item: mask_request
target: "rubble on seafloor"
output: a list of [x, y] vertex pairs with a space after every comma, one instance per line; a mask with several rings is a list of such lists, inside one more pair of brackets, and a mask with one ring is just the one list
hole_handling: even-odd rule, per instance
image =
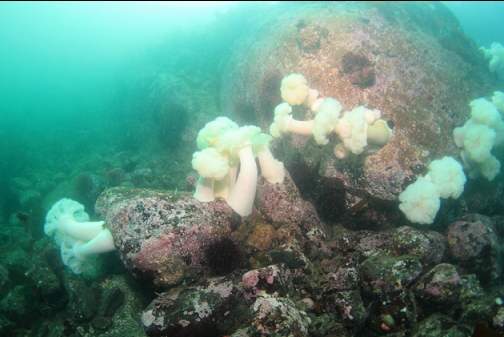
[[[284, 5], [255, 20], [253, 29], [233, 46], [230, 57], [221, 66], [220, 98], [190, 86], [180, 74], [162, 77], [166, 86], [177, 83], [188, 106], [180, 149], [172, 149], [177, 159], [189, 157], [198, 128], [220, 113], [215, 108], [219, 99], [222, 113], [242, 124], [253, 124], [267, 130], [281, 96], [270, 92], [288, 73], [302, 73], [322, 97], [335, 97], [347, 111], [361, 104], [381, 111], [382, 117], [394, 125], [393, 137], [384, 147], [367, 147], [363, 154], [339, 160], [333, 156], [332, 147], [318, 146], [312, 138], [291, 134], [272, 143], [272, 150], [288, 171], [284, 183], [270, 184], [259, 176], [253, 214], [241, 218], [220, 198], [205, 204], [194, 199], [190, 190], [195, 178], [188, 179], [188, 191], [176, 190], [187, 166], [124, 152], [111, 156], [93, 157], [102, 164], [88, 164], [67, 176], [53, 175], [50, 187], [33, 184], [24, 178], [12, 181], [14, 194], [22, 205], [47, 204], [72, 189], [88, 203], [111, 231], [117, 251], [98, 257], [100, 263], [92, 275], [73, 275], [61, 264], [59, 252], [48, 237], [32, 242], [15, 226], [0, 238], [3, 256], [0, 263], [0, 331], [34, 331], [32, 335], [47, 336], [378, 336], [471, 336], [475, 327], [504, 333], [504, 291], [501, 286], [503, 251], [502, 177], [493, 182], [468, 180], [464, 194], [457, 200], [444, 201], [432, 227], [411, 224], [398, 209], [397, 195], [419, 175], [425, 173], [429, 162], [445, 155], [458, 156], [459, 152], [452, 138], [452, 130], [467, 121], [470, 99], [489, 96], [500, 85], [481, 53], [461, 31], [454, 16], [440, 3], [347, 3]], [[295, 106], [292, 114], [301, 120], [312, 120], [313, 114], [307, 107]]]

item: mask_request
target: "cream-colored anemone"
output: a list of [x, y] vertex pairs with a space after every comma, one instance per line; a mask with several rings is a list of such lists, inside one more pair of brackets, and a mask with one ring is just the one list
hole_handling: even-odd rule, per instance
[[292, 118], [292, 108], [289, 104], [284, 102], [278, 105], [275, 109], [275, 113], [274, 122], [270, 126], [270, 132], [272, 136], [277, 138], [281, 136], [285, 133], [291, 132], [303, 135], [312, 135], [313, 121], [298, 121]]

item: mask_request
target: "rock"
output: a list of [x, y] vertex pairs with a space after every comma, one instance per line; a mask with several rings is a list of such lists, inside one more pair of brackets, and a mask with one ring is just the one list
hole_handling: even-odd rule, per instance
[[10, 321], [18, 323], [23, 322], [29, 322], [36, 317], [36, 314], [34, 304], [33, 304], [35, 297], [33, 293], [28, 286], [24, 286], [18, 285], [13, 288], [0, 302], [0, 314], [1, 314]]
[[254, 299], [260, 296], [287, 297], [292, 294], [293, 289], [292, 278], [290, 270], [283, 265], [272, 265], [267, 267], [245, 272], [242, 277], [244, 297], [248, 300]]
[[[254, 33], [244, 36], [237, 45], [224, 72], [221, 94], [221, 108], [234, 120], [260, 126], [264, 130], [268, 130], [273, 117], [274, 106], [265, 108], [270, 94], [261, 89], [266, 78], [277, 79], [266, 75], [279, 73], [285, 77], [292, 73], [304, 74], [310, 88], [318, 90], [321, 97], [337, 99], [343, 106], [342, 113], [361, 105], [380, 110], [382, 118], [393, 126], [393, 137], [384, 147], [367, 146], [363, 153], [340, 160], [334, 157], [333, 149], [340, 140], [334, 134], [326, 146], [317, 145], [311, 137], [288, 134], [272, 143], [275, 157], [284, 162], [304, 198], [311, 195], [315, 201], [327, 182], [319, 176], [338, 181], [341, 188], [333, 189], [325, 195], [325, 199], [339, 200], [337, 211], [339, 221], [349, 211], [348, 226], [357, 229], [374, 229], [395, 223], [404, 226], [409, 222], [390, 204], [418, 174], [425, 174], [430, 161], [446, 156], [457, 157], [460, 153], [453, 140], [452, 129], [464, 124], [470, 115], [469, 101], [475, 97], [490, 96], [498, 85], [498, 79], [488, 71], [488, 62], [464, 34], [455, 16], [443, 4], [412, 3], [407, 5], [395, 3], [372, 3], [366, 4], [341, 2], [306, 4], [302, 7], [286, 6], [271, 9], [270, 13], [254, 20]], [[296, 120], [311, 120], [316, 115], [304, 106], [295, 106], [292, 114]], [[459, 203], [444, 203], [451, 212], [441, 213], [457, 217], [463, 213]], [[334, 215], [321, 212], [321, 202], [316, 202], [321, 219], [331, 219]], [[438, 220], [444, 223], [448, 220], [441, 216]], [[497, 193], [490, 198], [499, 198]]]
[[71, 277], [67, 278], [63, 284], [68, 296], [68, 304], [66, 309], [67, 313], [71, 319], [77, 322], [84, 322], [89, 321], [97, 310], [97, 305], [95, 295], [91, 289], [89, 289], [85, 282], [79, 278], [73, 277], [73, 274]]
[[97, 312], [90, 323], [94, 330], [95, 334], [103, 334], [103, 336], [144, 336], [144, 330], [138, 313], [142, 310], [145, 305], [147, 296], [150, 296], [150, 292], [145, 287], [134, 280], [127, 272], [121, 275], [112, 275], [103, 282], [95, 284], [101, 293]]
[[411, 290], [405, 288], [400, 291], [392, 293], [384, 294], [378, 297], [381, 300], [376, 300], [371, 303], [369, 319], [368, 323], [370, 329], [380, 334], [387, 333], [394, 334], [392, 333], [402, 334], [406, 331], [410, 331], [417, 325], [417, 303]]
[[349, 258], [336, 257], [322, 264], [322, 269], [324, 273], [324, 277], [322, 282], [322, 286], [325, 292], [329, 292], [335, 290], [354, 290], [358, 288], [358, 265], [353, 259]]
[[277, 228], [285, 224], [293, 223], [298, 224], [305, 218], [305, 205], [300, 193], [289, 174], [287, 171], [283, 183], [271, 184], [266, 181], [262, 176], [258, 179], [257, 206], [267, 221]]
[[340, 325], [344, 326], [347, 333], [349, 332], [355, 334], [359, 329], [363, 327], [366, 317], [366, 311], [361, 296], [357, 290], [351, 290], [349, 291], [340, 291], [326, 294], [322, 300], [323, 301], [325, 310], [336, 323], [335, 325]]
[[415, 256], [419, 258], [423, 266], [427, 268], [441, 262], [445, 254], [446, 248], [446, 243], [443, 235], [435, 231], [429, 230], [420, 230], [407, 226], [394, 229], [390, 233], [393, 248], [397, 253]]
[[376, 254], [363, 262], [360, 268], [360, 282], [363, 292], [369, 296], [377, 296], [390, 294], [402, 291], [409, 286], [419, 277], [423, 270], [422, 265], [418, 258], [410, 255], [393, 256], [384, 254]]
[[457, 271], [455, 266], [445, 263], [441, 263], [425, 273], [412, 287], [414, 294], [423, 300], [433, 303], [440, 304], [444, 306], [454, 304], [458, 301], [462, 286], [462, 282], [460, 276]]
[[242, 316], [247, 310], [247, 305], [239, 286], [240, 279], [239, 275], [231, 275], [226, 277], [209, 279], [204, 285], [193, 287], [176, 288], [164, 293], [160, 293], [143, 311], [141, 318], [145, 331], [149, 336], [219, 336], [229, 334], [241, 326], [247, 323]]
[[456, 321], [451, 318], [440, 313], [437, 313], [430, 316], [426, 319], [419, 323], [412, 335], [414, 337], [442, 337], [446, 336], [455, 337], [462, 337], [471, 336], [473, 332], [472, 327], [466, 325], [462, 322]]
[[137, 277], [148, 280], [161, 287], [173, 286], [185, 281], [197, 280], [203, 274], [209, 275], [213, 272], [207, 265], [205, 250], [213, 244], [217, 244], [226, 237], [233, 241], [232, 230], [241, 220], [222, 199], [207, 203], [201, 203], [187, 194], [169, 192], [132, 189], [117, 187], [105, 191], [97, 201], [96, 210], [106, 220], [125, 266]]
[[476, 214], [472, 214], [463, 217], [460, 221], [453, 222], [446, 230], [445, 235], [451, 258], [469, 273], [475, 273], [484, 286], [499, 276], [502, 270], [502, 252], [494, 223], [491, 218]]
[[296, 308], [294, 303], [290, 298], [259, 297], [255, 302], [250, 312], [252, 316], [251, 330], [253, 335], [268, 336], [309, 336], [308, 329], [311, 320], [306, 313]]

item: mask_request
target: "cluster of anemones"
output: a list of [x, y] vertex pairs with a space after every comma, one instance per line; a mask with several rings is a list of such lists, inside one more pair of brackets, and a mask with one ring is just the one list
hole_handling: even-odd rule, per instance
[[[346, 111], [340, 119], [340, 113], [343, 106], [334, 98], [318, 98], [318, 91], [308, 87], [306, 79], [301, 74], [291, 74], [283, 79], [281, 89], [282, 98], [285, 102], [278, 105], [275, 109], [274, 121], [270, 127], [270, 133], [275, 137], [280, 137], [283, 133], [291, 132], [303, 135], [312, 135], [317, 143], [325, 146], [329, 141], [328, 137], [333, 132], [338, 135], [341, 141], [334, 148], [335, 155], [341, 159], [346, 158], [350, 152], [354, 154], [360, 154], [368, 144], [385, 145], [392, 136], [392, 131], [387, 122], [381, 118], [380, 110], [368, 109], [363, 106], [356, 107], [350, 111]], [[294, 120], [292, 116], [292, 105], [304, 105], [316, 114], [314, 120], [304, 121]]]
[[210, 122], [198, 133], [197, 144], [200, 151], [193, 153], [192, 167], [201, 175], [198, 180], [194, 197], [200, 201], [207, 202], [212, 201], [217, 197], [222, 197], [235, 212], [244, 217], [251, 213], [256, 191], [258, 171], [255, 159], [257, 155], [262, 175], [269, 183], [279, 183], [283, 181], [285, 174], [283, 163], [274, 159], [269, 149], [269, 143], [273, 137], [261, 132], [260, 128], [255, 126], [247, 126], [239, 127], [236, 123], [225, 117], [220, 117]]

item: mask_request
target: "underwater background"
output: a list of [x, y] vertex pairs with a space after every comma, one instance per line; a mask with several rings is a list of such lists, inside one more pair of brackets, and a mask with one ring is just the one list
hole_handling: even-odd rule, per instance
[[[504, 90], [504, 53], [500, 72], [489, 67], [490, 58], [479, 48], [504, 43], [504, 2], [353, 3], [315, 2], [0, 2], [0, 335], [7, 336], [395, 336], [500, 336], [504, 331], [504, 312], [502, 282], [504, 208], [502, 172], [487, 180], [466, 163], [453, 140], [453, 128], [462, 126], [471, 117], [470, 101]], [[290, 134], [270, 142], [273, 156], [283, 162], [288, 173], [280, 192], [259, 179], [254, 212], [240, 219], [224, 202], [205, 212], [218, 215], [199, 218], [191, 199], [198, 177], [191, 163], [199, 130], [219, 116], [229, 117], [239, 125], [255, 125], [269, 135], [275, 107], [282, 102], [280, 87], [283, 78], [292, 73], [302, 73], [322, 97], [340, 100], [345, 111], [360, 106], [381, 110], [382, 118], [393, 125], [391, 142], [338, 161], [329, 147], [321, 146], [308, 137]], [[61, 262], [59, 247], [44, 232], [45, 217], [54, 203], [65, 197], [83, 204], [92, 221], [107, 220], [118, 251], [98, 255], [94, 269], [76, 275]], [[399, 211], [399, 196], [406, 187], [428, 171], [430, 161], [451, 155], [463, 165], [468, 179], [461, 198], [443, 200], [433, 225], [414, 224]], [[200, 224], [190, 230], [209, 236], [174, 253], [181, 255], [154, 267], [144, 260], [164, 257], [144, 252], [141, 260], [130, 252], [150, 244], [151, 236], [136, 237], [120, 226], [135, 228], [137, 234], [149, 232], [157, 213], [167, 225], [169, 207], [178, 207]], [[296, 119], [309, 120], [315, 115], [300, 104], [291, 112]], [[504, 160], [502, 145], [495, 144], [491, 155]], [[175, 231], [169, 234], [180, 242], [190, 239]], [[357, 68], [367, 69], [355, 79], [349, 74]], [[152, 237], [164, 238], [162, 223]], [[165, 241], [152, 248], [164, 253]], [[201, 257], [186, 253], [201, 250]]]

